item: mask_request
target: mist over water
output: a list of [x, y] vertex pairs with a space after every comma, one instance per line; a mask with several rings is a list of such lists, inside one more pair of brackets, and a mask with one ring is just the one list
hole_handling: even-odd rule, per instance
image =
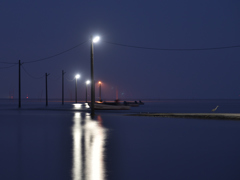
[[152, 112], [209, 112], [219, 104], [219, 108], [215, 113], [239, 113], [240, 100], [164, 100], [156, 102], [145, 102], [145, 105], [121, 111], [96, 111], [96, 116], [92, 118], [87, 107], [83, 103], [80, 107], [67, 102], [63, 107], [60, 103], [49, 102], [49, 107], [44, 107], [44, 102], [38, 103], [23, 103], [21, 111], [17, 107], [17, 103], [5, 102], [0, 102], [0, 168], [0, 179], [26, 180], [39, 179], [62, 179], [66, 180], [95, 179], [103, 180], [108, 179], [120, 180], [127, 179], [239, 179], [240, 144], [238, 143], [240, 135], [240, 122], [227, 120], [210, 120], [175, 118], [124, 116], [129, 113]]

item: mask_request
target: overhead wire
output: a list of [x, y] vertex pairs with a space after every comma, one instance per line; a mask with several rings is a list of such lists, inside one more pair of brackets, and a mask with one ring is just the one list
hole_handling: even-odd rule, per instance
[[44, 75], [40, 77], [37, 77], [33, 76], [28, 72], [27, 71], [24, 67], [23, 65], [21, 66], [23, 70], [24, 70], [27, 75], [34, 79], [40, 79], [44, 77]]
[[136, 46], [124, 44], [116, 43], [115, 42], [103, 41], [104, 42], [109, 44], [118, 46], [134, 48], [141, 49], [153, 50], [166, 51], [198, 51], [213, 50], [228, 49], [235, 48], [239, 48], [240, 46], [240, 45], [228, 46], [217, 47], [205, 48], [160, 48], [148, 47]]
[[58, 76], [52, 75], [55, 76], [55, 80], [52, 76], [48, 77], [54, 81], [58, 81], [61, 77], [61, 75]]
[[6, 62], [0, 62], [0, 63], [5, 64], [18, 64], [18, 63]]
[[[137, 46], [125, 44], [118, 43], [106, 41], [102, 41], [104, 42], [112, 45], [125, 47], [141, 49], [151, 50], [166, 51], [198, 51], [213, 50], [230, 49], [235, 48], [239, 48], [240, 46], [240, 45], [225, 46], [219, 47], [201, 48], [159, 48], [151, 47]], [[22, 64], [26, 64], [31, 63], [43, 61], [48, 59], [53, 58], [60, 55], [70, 51], [86, 43], [88, 41], [85, 41], [71, 48], [61, 52], [54, 55], [39, 59], [36, 60], [23, 62]], [[4, 67], [0, 67], [0, 69], [5, 69], [13, 67], [19, 63], [7, 62], [3, 62], [2, 60], [1, 64], [13, 64], [10, 66]], [[24, 71], [30, 76], [31, 76], [24, 68], [23, 66]], [[73, 81], [71, 80], [67, 79], [70, 81]], [[35, 77], [32, 76], [34, 79]]]
[[71, 48], [61, 52], [54, 55], [43, 58], [36, 60], [23, 62], [26, 64], [29, 63], [32, 63], [46, 60], [60, 55], [72, 50], [82, 45], [88, 41], [85, 41]]
[[69, 81], [72, 81], [76, 78], [70, 79], [66, 77], [64, 78]]
[[15, 64], [10, 66], [4, 67], [0, 67], [0, 69], [6, 69], [11, 68], [17, 65], [18, 64]]

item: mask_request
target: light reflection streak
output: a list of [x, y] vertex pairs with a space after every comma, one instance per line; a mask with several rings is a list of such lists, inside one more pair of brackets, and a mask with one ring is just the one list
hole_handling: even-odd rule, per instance
[[104, 152], [105, 141], [106, 135], [106, 129], [103, 128], [99, 122], [92, 120], [90, 114], [86, 113], [75, 113], [73, 120], [72, 134], [73, 138], [73, 155], [72, 178], [74, 180], [79, 180], [83, 179], [90, 180], [104, 180], [105, 178]]
[[72, 129], [73, 141], [73, 165], [72, 174], [73, 180], [78, 180], [82, 179], [81, 176], [81, 163], [82, 159], [81, 152], [81, 138], [82, 134], [80, 118], [80, 113], [75, 113], [74, 118], [74, 124]]

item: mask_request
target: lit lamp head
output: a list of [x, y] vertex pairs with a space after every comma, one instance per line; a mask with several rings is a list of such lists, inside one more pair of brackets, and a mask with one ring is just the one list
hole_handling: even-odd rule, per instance
[[80, 77], [80, 75], [78, 74], [74, 77], [77, 79], [81, 78]]
[[98, 36], [96, 36], [92, 39], [93, 43], [97, 43], [100, 39], [100, 37]]
[[97, 82], [100, 84], [101, 84], [101, 81]]
[[86, 84], [90, 84], [90, 80], [88, 80], [87, 79]]

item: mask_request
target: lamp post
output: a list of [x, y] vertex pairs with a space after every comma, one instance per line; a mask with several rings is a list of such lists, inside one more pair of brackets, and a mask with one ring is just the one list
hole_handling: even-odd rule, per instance
[[48, 86], [47, 79], [47, 78], [50, 74], [45, 73], [45, 78], [46, 92], [46, 106], [48, 106], [48, 87], [47, 84]]
[[19, 108], [21, 108], [21, 64], [22, 66], [21, 60], [19, 60]]
[[94, 64], [93, 55], [94, 57], [93, 48], [93, 43], [97, 43], [99, 40], [100, 39], [99, 36], [95, 36], [97, 37], [92, 38], [94, 37], [91, 37], [91, 45], [90, 50], [91, 48], [90, 56], [91, 60], [90, 58], [91, 62], [91, 114], [92, 116], [95, 115], [94, 109], [95, 97], [95, 88], [94, 73]]
[[77, 103], [77, 79], [81, 78], [80, 77], [80, 75], [78, 73], [75, 77], [76, 81], [75, 82], [75, 103]]
[[97, 82], [99, 83], [99, 101], [103, 101], [101, 99], [101, 83], [102, 85], [101, 81]]
[[65, 73], [63, 69], [62, 72], [62, 105], [64, 105], [64, 75], [66, 72]]
[[86, 104], [87, 102], [87, 86], [90, 82], [88, 79], [86, 82]]

